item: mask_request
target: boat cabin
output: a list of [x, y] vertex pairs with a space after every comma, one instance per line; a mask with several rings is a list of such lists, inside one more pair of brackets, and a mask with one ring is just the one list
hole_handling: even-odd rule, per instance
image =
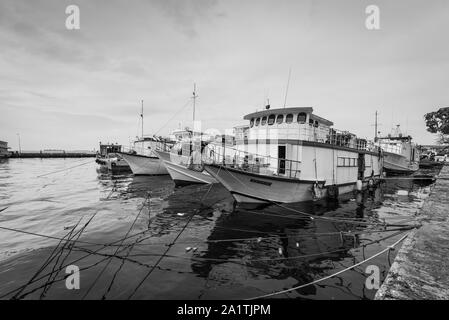
[[359, 153], [375, 150], [374, 144], [347, 131], [342, 131], [332, 128], [333, 122], [316, 115], [311, 107], [290, 107], [275, 109], [267, 109], [248, 114], [243, 118], [250, 123], [234, 128], [237, 153], [232, 161], [238, 166], [244, 165], [260, 174], [285, 176], [291, 178], [297, 178], [318, 179], [333, 176], [335, 181], [337, 173], [325, 172], [320, 169], [326, 167], [326, 162], [332, 161], [338, 169], [338, 175], [349, 175], [349, 172], [361, 170], [365, 176], [371, 173], [371, 169], [367, 169], [365, 163], [371, 163], [371, 157], [363, 161]]
[[118, 153], [122, 151], [122, 145], [116, 144], [102, 144], [100, 141], [100, 145], [99, 156], [102, 157], [107, 157], [109, 154], [113, 154]]

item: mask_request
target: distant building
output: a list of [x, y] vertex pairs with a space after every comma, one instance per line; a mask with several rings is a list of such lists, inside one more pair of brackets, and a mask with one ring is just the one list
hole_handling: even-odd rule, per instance
[[0, 158], [4, 158], [9, 157], [8, 147], [8, 143], [3, 141], [0, 141]]

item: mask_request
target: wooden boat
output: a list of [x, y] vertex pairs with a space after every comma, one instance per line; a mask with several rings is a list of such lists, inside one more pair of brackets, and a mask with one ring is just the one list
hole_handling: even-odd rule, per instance
[[236, 128], [236, 148], [223, 150], [226, 154], [218, 154], [215, 149], [205, 164], [205, 170], [227, 189], [238, 203], [260, 204], [275, 203], [289, 203], [315, 200], [327, 197], [333, 197], [366, 187], [382, 174], [382, 159], [380, 149], [376, 148], [372, 142], [359, 138], [347, 131], [339, 131], [332, 128], [333, 123], [314, 114], [312, 108], [295, 107], [270, 110], [268, 105], [267, 109], [246, 115], [244, 119], [249, 121], [249, 125]]

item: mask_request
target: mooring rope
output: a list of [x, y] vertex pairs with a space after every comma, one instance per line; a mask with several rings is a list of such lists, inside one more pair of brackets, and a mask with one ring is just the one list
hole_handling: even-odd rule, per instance
[[394, 243], [379, 252], [364, 260], [344, 269], [325, 277], [316, 280], [311, 282], [288, 289], [267, 294], [251, 298], [245, 300], [253, 300], [266, 298], [281, 294], [283, 294], [303, 288], [312, 285], [316, 284], [334, 277], [345, 272], [355, 268], [381, 255], [386, 252], [391, 250], [404, 240], [409, 234], [409, 233], [402, 237]]
[[[147, 196], [144, 201], [139, 211], [125, 235], [125, 237], [121, 240], [120, 244], [123, 244], [123, 242], [127, 236], [128, 236], [131, 231], [144, 208], [147, 201], [151, 194], [148, 192]], [[90, 292], [93, 287], [97, 282], [106, 269], [109, 265], [112, 260], [113, 259], [109, 259], [108, 263], [105, 265], [94, 281], [83, 296], [82, 299], [84, 300]], [[117, 254], [118, 251], [120, 247], [119, 245], [113, 255]]]
[[[342, 220], [342, 219], [327, 217], [319, 216], [304, 212], [284, 206], [281, 204], [271, 200], [267, 199], [266, 200], [267, 202], [293, 212], [307, 216], [312, 220], [317, 219], [326, 220], [336, 222], [352, 224], [365, 225], [387, 226], [400, 226], [398, 225], [388, 225], [384, 223], [373, 223], [361, 221]], [[222, 167], [235, 179], [241, 184], [245, 186], [245, 183], [244, 183], [224, 166], [220, 166], [220, 168]]]
[[74, 166], [67, 168], [62, 169], [40, 175], [36, 176], [36, 178], [37, 178], [41, 177], [46, 176], [57, 173], [62, 172], [76, 168], [93, 162], [92, 161], [91, 159], [90, 161]]
[[181, 235], [192, 220], [195, 215], [196, 214], [192, 214], [185, 225], [181, 230], [176, 237], [172, 242], [167, 248], [165, 251], [150, 270], [145, 276], [139, 283], [135, 289], [127, 299], [131, 299], [144, 282], [151, 274], [159, 264], [177, 240]]

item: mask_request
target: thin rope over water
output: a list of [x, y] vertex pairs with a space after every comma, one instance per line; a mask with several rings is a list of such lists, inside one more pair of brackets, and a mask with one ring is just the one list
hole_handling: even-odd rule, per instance
[[405, 239], [410, 234], [408, 233], [393, 244], [389, 246], [381, 251], [366, 259], [349, 267], [339, 271], [330, 275], [308, 283], [288, 289], [259, 296], [247, 299], [245, 300], [253, 300], [266, 298], [271, 297], [277, 295], [283, 294], [303, 288], [311, 285], [316, 284], [336, 276], [350, 270], [367, 262], [377, 257], [386, 252], [391, 250]]

